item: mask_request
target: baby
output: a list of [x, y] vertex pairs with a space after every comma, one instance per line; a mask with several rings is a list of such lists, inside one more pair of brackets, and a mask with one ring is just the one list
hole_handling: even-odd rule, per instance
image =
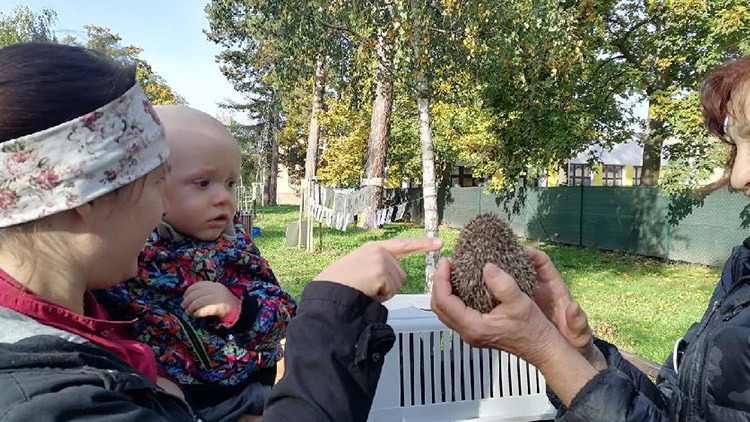
[[164, 186], [166, 211], [160, 224], [149, 238], [140, 256], [137, 276], [110, 289], [102, 296], [106, 305], [123, 318], [138, 318], [132, 327], [137, 338], [150, 345], [156, 354], [161, 374], [179, 384], [189, 402], [201, 411], [203, 420], [232, 420], [243, 414], [261, 414], [266, 396], [275, 379], [276, 364], [282, 357], [281, 340], [297, 308], [293, 298], [281, 288], [275, 276], [235, 215], [236, 203], [234, 188], [240, 177], [241, 153], [236, 141], [224, 125], [205, 113], [182, 106], [156, 106], [156, 112], [165, 127], [170, 150], [169, 171]]

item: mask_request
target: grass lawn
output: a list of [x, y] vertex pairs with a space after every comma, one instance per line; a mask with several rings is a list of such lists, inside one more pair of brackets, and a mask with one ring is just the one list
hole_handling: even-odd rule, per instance
[[[635, 354], [662, 363], [671, 351], [674, 340], [681, 336], [692, 323], [697, 321], [703, 313], [720, 273], [720, 269], [697, 265], [668, 263], [657, 260], [619, 253], [561, 245], [525, 241], [524, 243], [544, 250], [552, 257], [575, 298], [581, 302], [597, 335]], [[259, 207], [255, 225], [261, 227], [262, 235], [255, 240], [263, 255], [270, 263], [282, 285], [297, 298], [306, 284], [331, 262], [368, 241], [400, 236], [423, 236], [423, 229], [412, 224], [391, 224], [374, 231], [351, 230], [344, 232], [323, 228], [322, 248], [312, 254], [293, 248], [284, 248], [285, 227], [288, 223], [297, 219], [298, 208], [294, 206]], [[403, 293], [418, 293], [422, 291], [424, 278], [424, 255], [405, 258], [402, 263], [409, 276], [403, 289]], [[440, 234], [445, 243], [443, 255], [450, 256], [458, 236], [458, 230], [441, 228]], [[316, 226], [315, 246], [319, 249], [319, 234]]]

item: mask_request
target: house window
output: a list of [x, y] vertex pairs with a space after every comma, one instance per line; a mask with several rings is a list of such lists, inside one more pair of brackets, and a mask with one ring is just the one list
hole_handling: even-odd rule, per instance
[[622, 186], [622, 172], [623, 166], [615, 165], [603, 165], [603, 177], [602, 182], [603, 186]]
[[636, 186], [641, 185], [642, 171], [642, 166], [634, 166], [633, 182], [633, 186]]
[[480, 179], [474, 178], [471, 169], [467, 168], [464, 166], [459, 165], [452, 168], [451, 181], [451, 186], [465, 187], [469, 187], [484, 186], [485, 182], [484, 179]]
[[569, 164], [568, 179], [568, 185], [571, 186], [581, 186], [579, 185], [590, 186], [591, 184], [591, 177], [590, 168], [585, 164], [573, 164]]

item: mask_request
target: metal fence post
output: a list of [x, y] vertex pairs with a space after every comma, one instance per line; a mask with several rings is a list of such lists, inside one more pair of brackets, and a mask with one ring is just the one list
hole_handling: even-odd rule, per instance
[[584, 204], [584, 187], [583, 182], [580, 186], [580, 195], [579, 218], [579, 246], [583, 246], [583, 228], [584, 220], [583, 216]]

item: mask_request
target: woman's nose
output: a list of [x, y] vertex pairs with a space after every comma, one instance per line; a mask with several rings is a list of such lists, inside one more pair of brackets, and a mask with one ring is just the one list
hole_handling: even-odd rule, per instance
[[750, 186], [750, 148], [743, 147], [737, 149], [735, 159], [732, 168], [730, 181], [732, 188], [739, 190], [747, 191]]

